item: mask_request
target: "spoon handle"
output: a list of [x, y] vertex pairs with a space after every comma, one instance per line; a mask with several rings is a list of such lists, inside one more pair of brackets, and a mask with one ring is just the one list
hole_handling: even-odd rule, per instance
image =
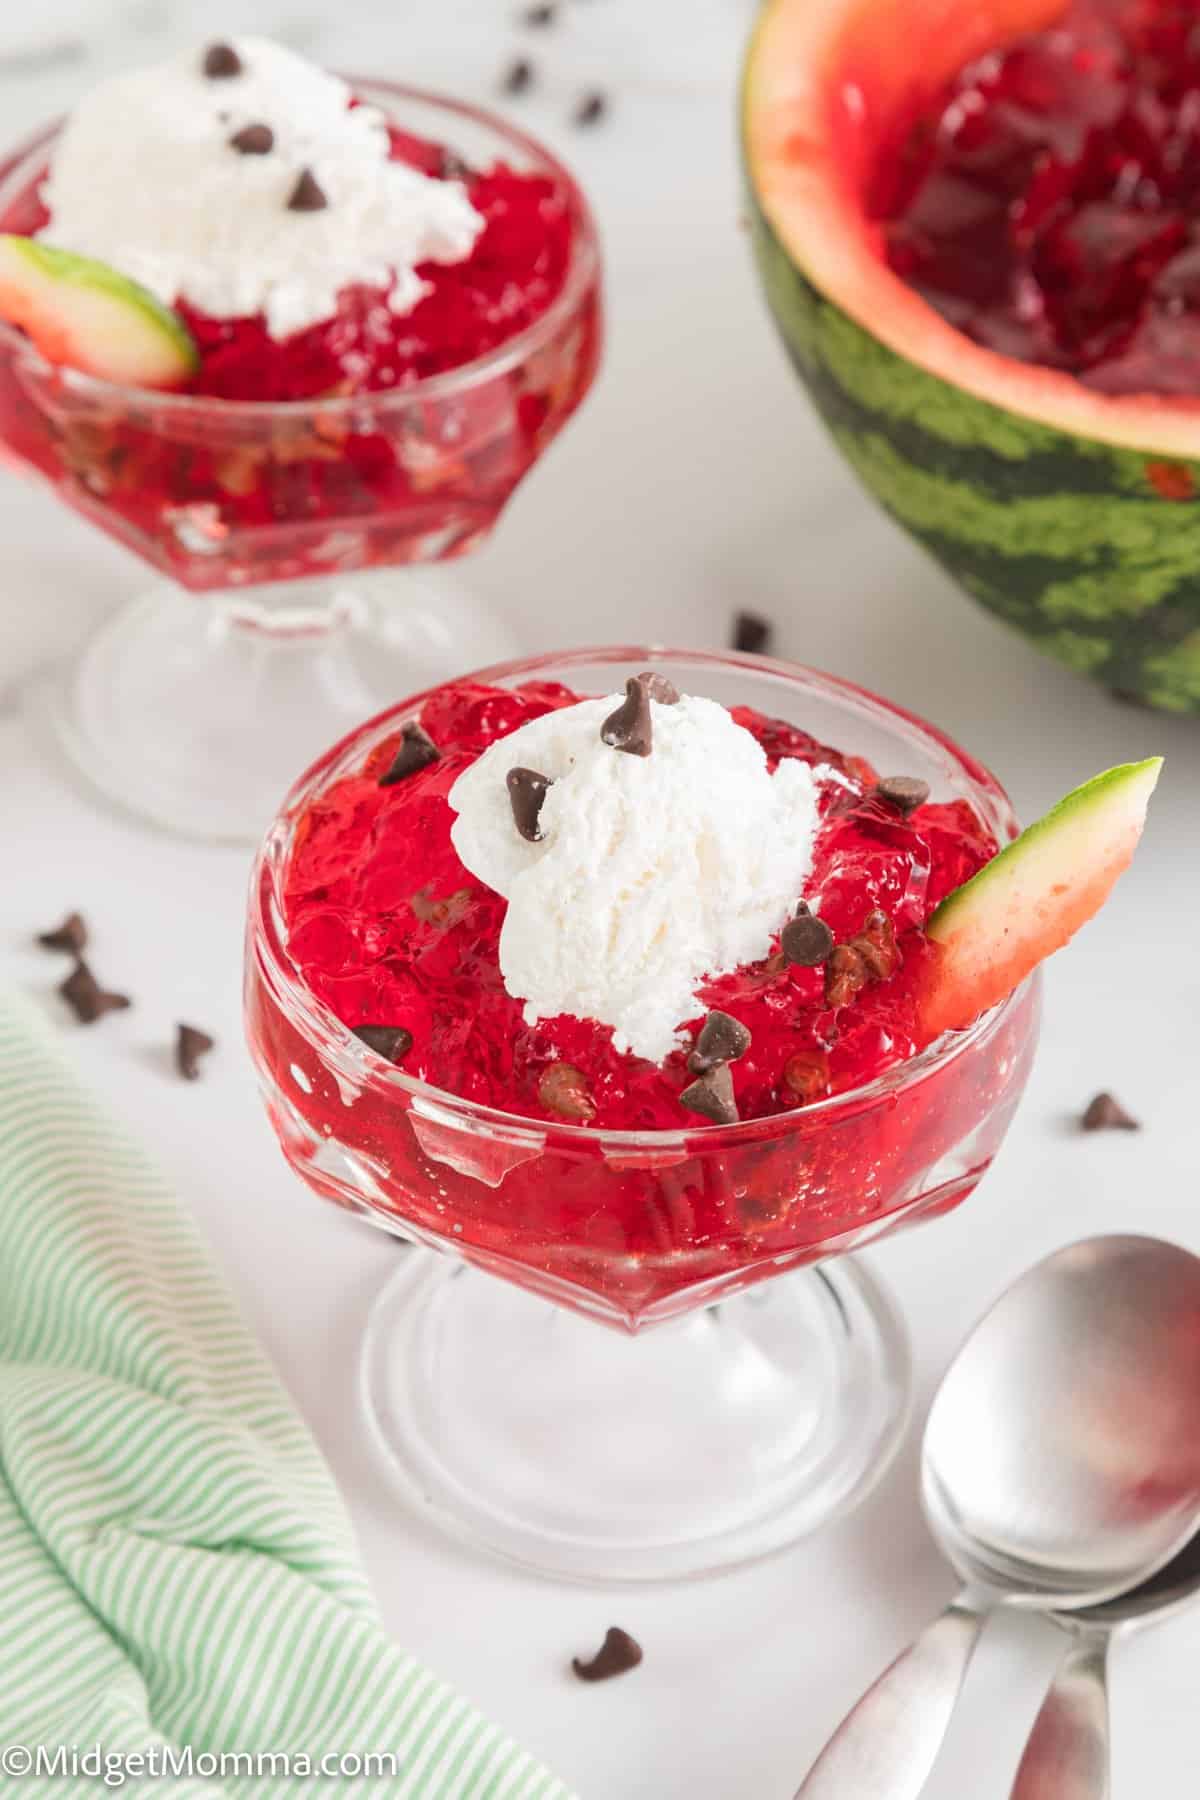
[[1108, 1800], [1110, 1789], [1109, 1725], [1107, 1679], [1108, 1632], [1084, 1632], [1064, 1655], [1029, 1736], [1009, 1800]]
[[797, 1792], [794, 1800], [917, 1800], [931, 1772], [947, 1730], [982, 1627], [982, 1618], [962, 1595], [900, 1655], [861, 1698], [826, 1745]]

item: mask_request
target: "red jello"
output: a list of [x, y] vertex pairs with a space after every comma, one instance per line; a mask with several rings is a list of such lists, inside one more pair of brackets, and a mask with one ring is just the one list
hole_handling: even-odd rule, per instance
[[[472, 170], [442, 146], [392, 127], [389, 132], [393, 160], [406, 162], [432, 179], [457, 179], [485, 222], [469, 257], [458, 263], [427, 263], [416, 270], [430, 290], [410, 311], [398, 316], [387, 307], [387, 289], [352, 287], [342, 291], [335, 316], [283, 339], [272, 338], [263, 317], [214, 318], [179, 298], [175, 304], [198, 344], [199, 368], [184, 391], [232, 400], [278, 402], [401, 389], [484, 356], [536, 321], [561, 291], [569, 264], [575, 223], [567, 190], [548, 175], [520, 171], [500, 162], [486, 169]], [[44, 170], [0, 212], [0, 231], [32, 236], [51, 222], [39, 196]]]
[[[660, 1066], [614, 1049], [609, 1027], [565, 1015], [530, 1026], [500, 976], [498, 948], [506, 902], [467, 872], [451, 845], [448, 791], [486, 746], [553, 708], [570, 705], [580, 696], [557, 684], [535, 683], [507, 691], [466, 683], [440, 690], [422, 709], [421, 725], [442, 751], [441, 759], [394, 785], [379, 786], [400, 741], [392, 737], [314, 803], [299, 827], [287, 875], [284, 905], [290, 953], [311, 988], [347, 1026], [400, 1026], [413, 1036], [404, 1071], [470, 1101], [533, 1118], [565, 1118], [613, 1129], [678, 1129], [698, 1122], [681, 1107], [678, 1095], [693, 1080], [682, 1048]], [[995, 854], [996, 842], [965, 801], [923, 805], [909, 816], [874, 796], [875, 772], [863, 761], [820, 744], [798, 728], [741, 707], [734, 715], [767, 748], [770, 765], [794, 757], [817, 768], [822, 821], [805, 898], [843, 946], [875, 931], [867, 978], [840, 1002], [835, 968], [790, 965], [780, 953], [707, 983], [686, 1033], [689, 1045], [709, 1009], [725, 1010], [751, 1031], [751, 1046], [732, 1068], [740, 1117], [764, 1117], [868, 1083], [918, 1049], [913, 993], [926, 949], [921, 929], [933, 906]]]
[[[496, 149], [470, 168], [449, 149], [392, 122], [392, 154], [439, 178], [461, 178], [485, 223], [469, 257], [457, 264], [424, 264], [417, 270], [431, 288], [407, 315], [390, 312], [385, 290], [347, 288], [333, 317], [283, 340], [272, 340], [261, 317], [215, 319], [179, 305], [199, 345], [200, 368], [187, 391], [162, 395], [110, 387], [46, 366], [11, 328], [0, 328], [0, 443], [94, 521], [191, 589], [216, 589], [458, 555], [482, 541], [513, 490], [578, 405], [596, 373], [601, 341], [599, 266], [593, 228], [583, 198], [564, 170], [532, 145], [468, 110], [420, 99], [422, 118], [441, 108], [447, 135], [467, 129], [474, 143], [484, 131]], [[47, 221], [39, 196], [49, 157], [45, 137], [0, 169], [0, 231], [30, 234]], [[368, 94], [395, 121], [418, 101], [382, 85]]]
[[[607, 1028], [564, 1017], [529, 1028], [499, 979], [496, 938], [503, 903], [466, 873], [450, 847], [447, 788], [474, 756], [525, 720], [574, 698], [564, 681], [607, 692], [627, 660], [579, 651], [510, 670], [506, 689], [459, 682], [403, 704], [330, 752], [299, 784], [265, 843], [252, 885], [246, 992], [248, 1038], [280, 1145], [296, 1170], [319, 1195], [617, 1325], [660, 1319], [952, 1208], [973, 1189], [997, 1149], [1028, 1074], [1036, 1028], [1036, 990], [1028, 985], [970, 1030], [913, 1055], [912, 985], [926, 953], [920, 926], [940, 895], [967, 877], [1015, 827], [1010, 810], [984, 770], [903, 714], [828, 677], [673, 653], [659, 663], [678, 685], [700, 693], [717, 667], [727, 701], [774, 759], [795, 755], [819, 767], [823, 817], [809, 899], [843, 943], [864, 935], [870, 976], [830, 994], [830, 972], [780, 965], [775, 955], [709, 985], [697, 1012], [718, 1004], [750, 1027], [754, 1041], [733, 1070], [742, 1123], [714, 1126], [678, 1103], [686, 1072], [678, 1055], [661, 1068], [614, 1052]], [[932, 774], [963, 798], [919, 807], [908, 819], [872, 798], [873, 768], [770, 713], [786, 705], [831, 736], [871, 743], [890, 773]], [[381, 789], [406, 722], [419, 715], [442, 760]], [[402, 1026], [414, 1040], [396, 1067], [346, 1027]]]
[[879, 157], [871, 202], [892, 268], [962, 332], [999, 353], [1069, 372], [1102, 393], [1200, 394], [1200, 18], [1188, 0], [1076, 0], [1052, 26], [999, 47], [966, 67]]

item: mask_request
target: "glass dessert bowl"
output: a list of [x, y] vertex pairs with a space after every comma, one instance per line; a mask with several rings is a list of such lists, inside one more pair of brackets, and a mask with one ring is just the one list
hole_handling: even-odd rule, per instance
[[[408, 699], [339, 743], [294, 787], [261, 852], [252, 883], [247, 965], [247, 1030], [268, 1109], [286, 1158], [316, 1193], [416, 1243], [378, 1302], [368, 1328], [362, 1375], [368, 1418], [394, 1469], [445, 1525], [511, 1559], [557, 1574], [611, 1579], [680, 1575], [729, 1566], [787, 1544], [858, 1500], [885, 1467], [907, 1414], [908, 1370], [904, 1334], [885, 1295], [847, 1254], [902, 1226], [948, 1211], [969, 1194], [994, 1158], [1028, 1075], [1036, 1034], [1037, 984], [1028, 982], [976, 1022], [854, 1084], [797, 1106], [798, 1076], [761, 1093], [753, 1117], [718, 1125], [682, 1105], [653, 1128], [607, 1128], [602, 1078], [584, 1063], [595, 1099], [545, 1088], [531, 1067], [529, 1094], [502, 1108], [435, 1086], [385, 1059], [398, 1050], [369, 1025], [347, 1026], [317, 989], [313, 958], [348, 970], [354, 958], [297, 913], [293, 872], [306, 857], [307, 879], [337, 882], [337, 837], [319, 838], [335, 814], [369, 838], [373, 827], [353, 783], [378, 788], [399, 762], [421, 767], [421, 737], [403, 726], [444, 718], [457, 685]], [[553, 682], [585, 695], [612, 693], [634, 668], [650, 665], [683, 691], [754, 711], [778, 748], [790, 725], [851, 753], [824, 773], [832, 810], [838, 783], [861, 790], [866, 763], [930, 784], [932, 818], [969, 817], [995, 848], [1017, 832], [1005, 794], [982, 768], [930, 727], [848, 683], [764, 659], [633, 647], [543, 657], [493, 668], [471, 682], [548, 696]], [[430, 978], [472, 901], [426, 888], [427, 866], [415, 854], [381, 859], [373, 878], [391, 882], [393, 907], [411, 906]], [[868, 807], [884, 882], [900, 916], [907, 899], [893, 872], [902, 859], [918, 888], [930, 876], [924, 840]], [[623, 1089], [611, 1116], [665, 1118], [690, 1073], [680, 1072]], [[507, 731], [503, 697], [471, 701], [483, 742]], [[832, 917], [855, 875], [824, 868], [822, 912]], [[764, 1058], [773, 1042], [766, 1000], [756, 1018]], [[781, 991], [793, 977], [767, 965], [761, 988]], [[578, 1021], [549, 1021], [546, 1053]], [[340, 1004], [357, 1020], [371, 1008], [362, 994]], [[462, 1032], [489, 1033], [483, 1005]], [[750, 1054], [738, 1078], [745, 1095], [756, 1079]]]
[[[278, 343], [255, 317], [227, 319], [178, 303], [199, 350], [199, 372], [182, 392], [109, 381], [46, 359], [22, 331], [0, 320], [0, 445], [21, 468], [47, 481], [64, 501], [169, 579], [107, 623], [55, 699], [66, 747], [91, 782], [144, 817], [197, 836], [256, 841], [296, 768], [396, 693], [451, 673], [468, 642], [479, 657], [512, 651], [505, 626], [454, 586], [379, 572], [460, 557], [485, 540], [511, 495], [583, 398], [596, 372], [602, 336], [598, 242], [584, 198], [568, 173], [532, 139], [475, 108], [393, 84], [364, 80], [351, 89], [388, 123], [388, 160], [464, 186], [485, 222], [466, 264], [419, 264], [430, 293], [410, 313], [394, 316], [377, 290], [351, 287], [339, 294], [336, 313]], [[46, 222], [42, 183], [64, 129], [40, 133], [0, 168], [0, 231], [27, 237]], [[227, 152], [259, 180], [271, 157]], [[529, 255], [528, 281], [505, 279]], [[523, 238], [532, 218], [545, 236]]]

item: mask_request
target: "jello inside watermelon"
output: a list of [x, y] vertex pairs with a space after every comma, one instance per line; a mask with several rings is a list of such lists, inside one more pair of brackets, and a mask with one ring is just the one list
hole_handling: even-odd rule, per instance
[[1101, 393], [1200, 394], [1200, 33], [1195, 8], [1175, 0], [1073, 0], [1062, 15], [966, 62], [890, 144], [880, 143], [867, 204], [881, 223], [889, 266], [954, 325], [978, 343], [1010, 356], [1068, 371]]

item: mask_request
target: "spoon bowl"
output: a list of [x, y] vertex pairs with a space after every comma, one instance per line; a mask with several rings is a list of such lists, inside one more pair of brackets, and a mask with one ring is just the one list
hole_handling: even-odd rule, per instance
[[922, 1499], [933, 1533], [963, 1579], [1016, 1606], [1073, 1610], [1097, 1605], [1144, 1582], [1189, 1543], [1200, 1517], [1200, 1259], [1180, 1247], [1143, 1236], [1097, 1238], [1068, 1247], [1044, 1260], [1005, 1293], [967, 1339], [942, 1383], [928, 1420], [922, 1455]]

